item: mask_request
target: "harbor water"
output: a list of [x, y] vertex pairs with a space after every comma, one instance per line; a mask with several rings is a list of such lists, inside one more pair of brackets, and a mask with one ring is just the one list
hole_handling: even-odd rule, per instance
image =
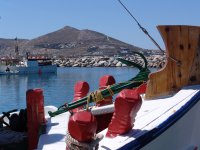
[[133, 77], [139, 72], [136, 68], [121, 67], [117, 68], [77, 68], [58, 68], [57, 74], [47, 74], [15, 75], [0, 75], [0, 113], [14, 109], [22, 109], [26, 107], [26, 90], [31, 89], [39, 88], [43, 90], [44, 98], [45, 105], [50, 105], [59, 106], [67, 102], [71, 102], [73, 98], [74, 90], [74, 84], [78, 81], [87, 81], [90, 86], [90, 92], [94, 91], [94, 90], [98, 89], [99, 78], [104, 75], [113, 75], [117, 83], [122, 82], [128, 80]]

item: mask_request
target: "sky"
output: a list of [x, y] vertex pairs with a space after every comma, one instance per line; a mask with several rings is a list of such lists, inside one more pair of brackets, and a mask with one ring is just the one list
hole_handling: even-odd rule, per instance
[[[26, 39], [33, 39], [45, 34], [58, 30], [66, 26], [70, 26], [81, 30], [86, 29], [93, 30], [107, 35], [127, 43], [146, 49], [157, 49], [156, 47], [146, 35], [142, 32], [134, 21], [117, 0], [0, 0], [0, 38], [8, 38], [13, 39], [16, 37]], [[164, 50], [165, 48], [162, 39], [156, 27], [158, 25], [187, 25], [200, 26], [200, 0], [121, 0], [124, 4], [138, 21], [149, 33]]]

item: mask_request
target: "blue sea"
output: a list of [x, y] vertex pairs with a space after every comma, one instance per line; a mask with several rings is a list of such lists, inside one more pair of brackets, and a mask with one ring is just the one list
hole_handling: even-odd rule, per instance
[[43, 90], [44, 97], [44, 101], [45, 105], [50, 105], [59, 106], [67, 102], [71, 102], [73, 98], [74, 90], [74, 84], [78, 81], [87, 81], [90, 86], [90, 92], [91, 92], [98, 88], [99, 78], [104, 75], [113, 75], [117, 83], [122, 82], [128, 80], [133, 77], [139, 72], [136, 68], [121, 67], [123, 68], [79, 68], [73, 67], [71, 68], [58, 68], [57, 74], [44, 74], [38, 75], [40, 74], [24, 75], [0, 75], [0, 113], [6, 111], [14, 109], [21, 109], [26, 107], [26, 90], [31, 89], [39, 88]]

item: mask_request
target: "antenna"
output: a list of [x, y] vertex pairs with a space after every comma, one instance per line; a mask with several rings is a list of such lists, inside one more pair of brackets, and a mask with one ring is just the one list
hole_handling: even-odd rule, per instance
[[120, 0], [118, 0], [118, 1], [129, 14], [134, 20], [142, 31], [148, 36], [157, 47], [162, 53], [163, 55], [165, 53], [161, 48], [158, 43], [154, 40], [152, 36], [150, 36], [147, 30], [143, 27], [141, 25], [137, 20], [127, 8]]
[[16, 56], [19, 56], [19, 49], [18, 42], [18, 38], [17, 37], [13, 40], [15, 40], [15, 52]]

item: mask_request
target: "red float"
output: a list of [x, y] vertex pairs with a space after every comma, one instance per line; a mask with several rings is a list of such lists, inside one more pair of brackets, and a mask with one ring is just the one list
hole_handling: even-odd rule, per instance
[[71, 116], [68, 123], [68, 130], [71, 136], [75, 139], [80, 142], [91, 142], [95, 136], [96, 135], [97, 123], [96, 118], [90, 113], [92, 112], [84, 111], [80, 111]]
[[32, 150], [37, 148], [37, 146], [39, 138], [39, 134], [40, 128], [44, 125], [45, 121], [44, 108], [44, 102], [43, 91], [40, 89], [36, 89], [32, 90], [28, 90], [26, 93], [27, 111], [27, 120], [28, 136], [28, 140], [29, 150]]
[[[86, 96], [87, 96], [87, 95], [89, 91], [89, 84], [87, 82], [83, 81], [78, 81], [74, 86], [74, 95], [73, 102], [78, 100]], [[77, 112], [81, 109], [83, 109], [83, 106], [81, 106], [72, 110], [73, 112]]]
[[135, 89], [123, 89], [118, 95], [115, 101], [115, 110], [111, 121], [108, 127], [108, 130], [106, 136], [111, 138], [116, 136], [119, 135], [127, 133], [130, 129], [131, 130], [134, 125], [135, 118], [136, 114], [141, 106], [142, 100], [140, 96]]

